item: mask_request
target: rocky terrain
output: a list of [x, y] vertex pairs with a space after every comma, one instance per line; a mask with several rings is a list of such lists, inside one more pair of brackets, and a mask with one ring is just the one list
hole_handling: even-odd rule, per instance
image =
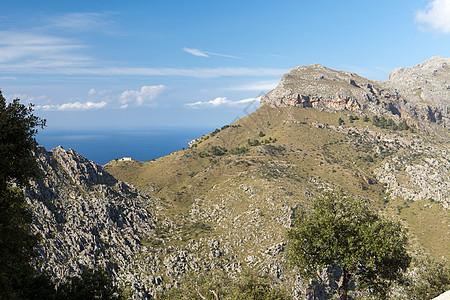
[[417, 123], [426, 128], [429, 123], [436, 123], [448, 128], [450, 122], [450, 110], [449, 106], [450, 92], [450, 59], [436, 56], [419, 65], [409, 68], [399, 68], [392, 71], [387, 81], [383, 82], [365, 79], [351, 72], [337, 71], [318, 65], [302, 66], [291, 69], [289, 73], [285, 74], [276, 88], [261, 98], [261, 104], [277, 107], [283, 106], [310, 107], [332, 111], [348, 110], [357, 113], [369, 113], [379, 115], [388, 115], [396, 120], [401, 118]]
[[[334, 270], [324, 270], [321, 282], [304, 281], [285, 260], [286, 233], [296, 209], [308, 209], [309, 201], [323, 190], [338, 189], [368, 200], [373, 208], [404, 223], [410, 229], [412, 253], [426, 253], [437, 258], [449, 257], [448, 209], [450, 204], [450, 168], [448, 114], [443, 108], [448, 104], [448, 59], [437, 57], [413, 68], [394, 70], [387, 82], [370, 81], [351, 73], [334, 71], [318, 65], [294, 68], [281, 79], [279, 86], [261, 99], [262, 107], [246, 117], [191, 142], [189, 147], [153, 161], [144, 162], [114, 160], [102, 167], [84, 158], [72, 150], [65, 150], [59, 147], [48, 152], [41, 147], [36, 154], [43, 177], [24, 191], [34, 213], [33, 230], [43, 237], [37, 249], [36, 268], [50, 272], [56, 280], [78, 273], [86, 266], [101, 266], [107, 269], [131, 299], [151, 299], [164, 291], [178, 286], [185, 277], [212, 271], [221, 272], [234, 279], [249, 271], [271, 278], [273, 285], [285, 287], [296, 299], [327, 299], [336, 286], [333, 278]], [[415, 84], [422, 84], [423, 93], [415, 98], [409, 94]], [[399, 125], [405, 119], [410, 126]], [[379, 123], [374, 117], [385, 118]]]
[[134, 270], [137, 257], [149, 250], [142, 245], [142, 241], [150, 236], [155, 225], [155, 217], [147, 210], [152, 201], [136, 189], [114, 178], [100, 166], [84, 158], [73, 150], [68, 150], [58, 147], [48, 152], [41, 146], [36, 153], [42, 177], [24, 191], [28, 202], [33, 208], [33, 231], [40, 235], [41, 239], [37, 249], [36, 265], [39, 270], [48, 270], [54, 278], [62, 279], [81, 272], [85, 267], [101, 267], [107, 270], [119, 281], [136, 289], [138, 295], [142, 295], [143, 284]]

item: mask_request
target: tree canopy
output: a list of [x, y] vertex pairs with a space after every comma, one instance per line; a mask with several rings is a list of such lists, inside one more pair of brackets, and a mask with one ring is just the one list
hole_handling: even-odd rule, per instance
[[309, 278], [316, 278], [317, 272], [326, 267], [337, 267], [342, 271], [338, 285], [339, 299], [346, 299], [350, 282], [354, 279], [360, 289], [367, 289], [381, 296], [385, 295], [392, 282], [400, 279], [403, 271], [408, 268], [411, 258], [406, 252], [407, 240], [407, 235], [401, 224], [379, 215], [370, 209], [365, 201], [346, 196], [341, 193], [325, 192], [314, 200], [311, 209], [300, 211], [296, 214], [292, 228], [287, 231], [289, 258], [299, 269], [302, 274]]
[[19, 99], [15, 99], [12, 103], [7, 103], [0, 90], [0, 186], [1, 190], [5, 190], [7, 184], [12, 180], [22, 185], [27, 184], [28, 180], [36, 176], [37, 172], [36, 162], [32, 155], [32, 151], [36, 148], [37, 143], [34, 137], [37, 132], [39, 127], [43, 128], [46, 121], [32, 114], [33, 110], [33, 104], [28, 106], [21, 104]]
[[22, 191], [12, 184], [26, 185], [30, 179], [36, 177], [38, 173], [37, 165], [32, 153], [37, 145], [34, 137], [37, 132], [37, 127], [45, 127], [45, 121], [32, 114], [33, 105], [26, 106], [20, 103], [18, 99], [8, 104], [0, 91], [0, 298], [13, 299], [28, 298], [26, 286], [33, 287], [33, 281], [37, 278], [35, 272], [30, 263], [34, 253], [34, 247], [37, 241], [37, 237], [31, 233], [31, 213], [28, 208]]

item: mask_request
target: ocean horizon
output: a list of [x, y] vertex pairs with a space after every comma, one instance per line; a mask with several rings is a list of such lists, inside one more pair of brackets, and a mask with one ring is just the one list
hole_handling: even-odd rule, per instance
[[61, 146], [65, 149], [73, 149], [84, 157], [97, 163], [103, 165], [112, 160], [124, 157], [129, 157], [141, 161], [145, 161], [161, 157], [183, 148], [187, 148], [190, 141], [214, 130], [210, 128], [152, 128], [148, 129], [120, 130], [104, 129], [106, 130], [41, 130], [36, 137], [37, 142], [49, 151], [57, 146]]

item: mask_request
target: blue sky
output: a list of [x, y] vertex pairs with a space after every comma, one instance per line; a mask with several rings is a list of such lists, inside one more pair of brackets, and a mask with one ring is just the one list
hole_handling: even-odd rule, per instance
[[215, 128], [229, 123], [257, 108], [257, 97], [275, 87], [282, 74], [294, 66], [318, 63], [334, 69], [351, 71], [372, 79], [385, 80], [393, 68], [418, 64], [435, 55], [450, 57], [450, 0], [342, 1], [82, 1], [39, 1], [3, 0], [0, 15], [0, 88], [7, 99], [17, 98], [36, 104], [36, 114], [48, 119], [48, 129], [122, 129], [168, 127], [194, 127]]

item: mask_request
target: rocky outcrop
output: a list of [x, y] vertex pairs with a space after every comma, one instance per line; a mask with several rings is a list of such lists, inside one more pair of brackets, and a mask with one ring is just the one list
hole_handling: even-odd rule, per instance
[[[47, 270], [56, 281], [79, 273], [86, 267], [105, 267], [113, 276], [116, 282], [134, 287], [134, 294], [139, 298], [147, 293], [135, 269], [138, 258], [149, 250], [141, 243], [145, 239], [150, 240], [155, 223], [155, 219], [147, 208], [152, 203], [150, 199], [131, 186], [117, 180], [98, 165], [86, 159], [72, 150], [64, 150], [61, 146], [48, 152], [41, 146], [35, 153], [43, 177], [33, 182], [25, 191], [28, 202], [33, 209], [33, 231], [42, 237], [36, 249], [36, 267], [40, 270]], [[149, 261], [147, 265], [151, 267], [153, 262]]]
[[300, 66], [292, 69], [284, 75], [276, 88], [261, 98], [261, 105], [267, 105], [277, 107], [289, 106], [302, 107], [312, 107], [323, 110], [334, 111], [348, 110], [360, 114], [369, 114], [384, 115], [397, 120], [404, 119], [414, 122], [425, 121], [425, 127], [429, 123], [436, 123], [445, 127], [449, 126], [450, 111], [449, 107], [450, 97], [450, 60], [442, 57], [434, 57], [424, 63], [408, 69], [404, 68], [395, 69], [390, 75], [388, 81], [384, 82], [366, 79], [350, 72], [336, 71], [317, 64], [309, 66]]
[[390, 74], [386, 84], [389, 88], [397, 90], [415, 109], [412, 113], [419, 119], [444, 125], [446, 127], [450, 127], [450, 59], [437, 56], [430, 59], [425, 62], [409, 68], [402, 67], [393, 70]]

